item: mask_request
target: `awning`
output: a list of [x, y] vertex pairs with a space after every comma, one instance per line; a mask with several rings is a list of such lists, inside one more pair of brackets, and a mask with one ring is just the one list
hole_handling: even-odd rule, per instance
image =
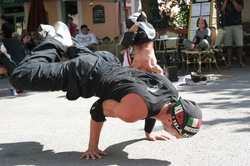
[[30, 5], [30, 9], [29, 13], [27, 29], [28, 32], [37, 31], [37, 27], [38, 28], [40, 24], [48, 24], [48, 20], [47, 19], [45, 10], [43, 2], [43, 0], [32, 0]]
[[5, 4], [18, 3], [30, 2], [32, 0], [0, 0], [0, 4]]

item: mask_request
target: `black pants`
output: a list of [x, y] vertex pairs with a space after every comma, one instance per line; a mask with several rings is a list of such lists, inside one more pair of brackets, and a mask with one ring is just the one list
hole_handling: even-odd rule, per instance
[[8, 73], [9, 76], [11, 73], [12, 73], [16, 66], [15, 62], [11, 61], [7, 56], [3, 55], [2, 54], [1, 52], [0, 54], [1, 54], [0, 57], [0, 62], [2, 62], [3, 66], [7, 69]]
[[18, 66], [13, 72], [10, 77], [10, 81], [13, 86], [19, 89], [27, 90], [44, 91], [54, 91], [61, 90], [67, 92], [67, 98], [70, 100], [74, 100], [81, 96], [85, 98], [92, 97], [95, 93], [95, 87], [98, 82], [98, 78], [105, 68], [109, 66], [121, 66], [120, 61], [112, 54], [108, 52], [103, 51], [94, 53], [83, 47], [76, 45], [73, 50], [75, 50], [76, 58], [70, 60], [65, 62], [60, 61], [62, 56], [68, 54], [68, 49], [64, 47], [61, 43], [56, 40], [52, 38], [46, 38], [44, 41], [32, 50], [31, 54], [26, 57]]

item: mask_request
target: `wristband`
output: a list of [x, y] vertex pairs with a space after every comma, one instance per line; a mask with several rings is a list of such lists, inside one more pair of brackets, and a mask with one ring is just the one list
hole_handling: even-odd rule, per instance
[[145, 122], [144, 131], [149, 133], [152, 132], [153, 129], [156, 121], [155, 119], [145, 119]]

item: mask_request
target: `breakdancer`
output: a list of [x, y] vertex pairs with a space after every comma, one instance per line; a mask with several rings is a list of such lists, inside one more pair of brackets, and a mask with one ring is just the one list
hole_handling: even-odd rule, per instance
[[[153, 73], [145, 72], [135, 69], [122, 67], [119, 60], [112, 54], [108, 52], [102, 51], [93, 52], [72, 40], [67, 26], [61, 22], [56, 22], [54, 26], [56, 31], [51, 31], [50, 36], [46, 37], [44, 41], [32, 50], [32, 51], [15, 69], [10, 77], [10, 82], [17, 88], [26, 90], [45, 91], [56, 91], [61, 90], [66, 92], [66, 96], [68, 100], [75, 100], [80, 97], [87, 98], [94, 96], [100, 97], [92, 106], [90, 110], [91, 117], [89, 147], [80, 158], [90, 159], [101, 158], [101, 155], [108, 155], [105, 151], [100, 150], [98, 147], [100, 135], [103, 124], [106, 120], [106, 117], [115, 117], [129, 123], [144, 119], [146, 119], [145, 131], [150, 134], [153, 128], [155, 120], [161, 121], [165, 131], [178, 138], [189, 138], [196, 134], [199, 130], [202, 119], [202, 113], [200, 107], [193, 101], [182, 99], [173, 85], [165, 76]], [[67, 56], [73, 59], [64, 62], [60, 61], [62, 56]], [[158, 135], [153, 135], [154, 139], [159, 139]]]

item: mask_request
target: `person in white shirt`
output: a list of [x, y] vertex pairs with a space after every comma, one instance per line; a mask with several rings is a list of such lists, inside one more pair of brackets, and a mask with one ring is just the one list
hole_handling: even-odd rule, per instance
[[95, 51], [96, 50], [96, 46], [98, 43], [97, 36], [96, 38], [95, 34], [91, 33], [88, 33], [89, 29], [87, 25], [82, 25], [81, 27], [81, 31], [82, 33], [76, 35], [75, 38], [79, 43], [88, 48], [92, 51]]

